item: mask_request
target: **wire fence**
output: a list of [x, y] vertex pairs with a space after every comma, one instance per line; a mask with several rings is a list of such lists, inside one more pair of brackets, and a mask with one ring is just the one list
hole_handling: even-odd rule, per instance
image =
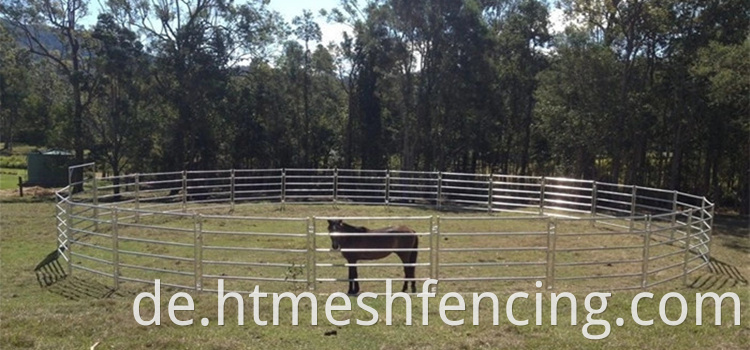
[[[278, 169], [168, 172], [97, 178], [93, 163], [70, 167], [71, 180], [75, 171], [84, 172], [81, 183], [73, 183], [56, 194], [57, 252], [68, 264], [68, 271], [81, 270], [108, 278], [116, 289], [123, 282], [153, 283], [157, 277], [164, 286], [202, 291], [217, 291], [219, 279], [225, 280], [225, 289], [248, 292], [258, 282], [282, 290], [297, 288], [329, 292], [344, 284], [346, 268], [354, 266], [367, 270], [358, 281], [371, 282], [437, 279], [441, 288], [462, 292], [500, 288], [526, 288], [535, 281], [543, 281], [547, 289], [574, 290], [644, 289], [682, 278], [685, 283], [689, 274], [709, 264], [714, 205], [703, 197], [675, 191], [564, 178], [459, 173], [336, 169]], [[376, 260], [345, 263], [339, 252], [330, 249], [326, 221], [333, 217], [255, 217], [235, 214], [236, 206], [273, 202], [281, 208], [296, 204], [416, 206], [443, 211], [444, 215], [335, 218], [372, 227], [404, 223], [416, 231], [420, 246], [400, 250], [417, 252], [417, 276], [412, 279], [401, 278], [404, 264], [396, 260]], [[212, 215], [211, 208], [227, 209], [230, 214]], [[74, 194], [70, 189], [83, 184], [83, 190]]]

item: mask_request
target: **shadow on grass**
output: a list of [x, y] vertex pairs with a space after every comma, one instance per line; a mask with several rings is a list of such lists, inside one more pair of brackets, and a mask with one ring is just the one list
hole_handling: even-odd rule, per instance
[[110, 298], [115, 296], [122, 297], [125, 295], [110, 287], [99, 282], [91, 280], [68, 275], [60, 262], [61, 249], [50, 253], [35, 267], [34, 271], [38, 282], [41, 288], [45, 288], [51, 292], [72, 300], [95, 299], [101, 299]]
[[49, 253], [41, 262], [37, 264], [34, 270], [38, 282], [41, 288], [47, 287], [67, 278], [67, 274], [59, 261], [60, 253], [66, 249], [62, 247]]
[[704, 289], [714, 289], [726, 287], [743, 286], [747, 286], [749, 281], [745, 278], [737, 267], [713, 258], [712, 257], [708, 265], [710, 273], [703, 274], [697, 277], [689, 286], [693, 288]]
[[743, 238], [750, 238], [750, 218], [734, 215], [723, 215], [717, 214], [714, 221], [713, 232], [719, 235], [725, 235]]
[[47, 290], [53, 293], [74, 301], [89, 299], [103, 299], [115, 297], [124, 297], [125, 295], [110, 287], [101, 283], [87, 279], [78, 277], [68, 276], [67, 278], [47, 287]]
[[58, 282], [63, 280], [67, 278], [68, 276], [64, 269], [60, 264], [59, 260], [54, 260], [50, 262], [40, 266], [34, 271], [39, 284], [42, 288], [51, 286]]

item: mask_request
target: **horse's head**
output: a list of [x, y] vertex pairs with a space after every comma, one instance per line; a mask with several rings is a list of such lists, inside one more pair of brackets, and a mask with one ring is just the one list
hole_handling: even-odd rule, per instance
[[332, 243], [332, 250], [339, 250], [341, 247], [341, 239], [344, 238], [334, 233], [342, 232], [343, 225], [344, 225], [342, 220], [328, 220], [328, 230], [331, 235], [330, 235]]

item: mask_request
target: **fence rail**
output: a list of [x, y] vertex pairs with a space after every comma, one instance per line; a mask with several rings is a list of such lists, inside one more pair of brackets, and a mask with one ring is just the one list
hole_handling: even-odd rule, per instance
[[[647, 288], [681, 278], [706, 265], [709, 261], [714, 205], [705, 198], [676, 191], [567, 178], [440, 172], [334, 169], [267, 169], [169, 172], [97, 178], [93, 163], [70, 168], [71, 180], [75, 171], [83, 172], [82, 181], [58, 191], [55, 211], [58, 252], [68, 263], [69, 274], [76, 269], [110, 277], [114, 286], [123, 281], [149, 282], [147, 275], [161, 277], [164, 285], [197, 290], [213, 290], [219, 278], [236, 281], [294, 283], [318, 290], [323, 283], [341, 281], [342, 267], [384, 268], [420, 266], [419, 280], [433, 278], [444, 283], [545, 281], [547, 288], [618, 289]], [[419, 247], [387, 250], [420, 253], [417, 263], [372, 262], [342, 263], [337, 251], [326, 247], [325, 219], [390, 223], [397, 222], [418, 226]], [[273, 201], [280, 206], [317, 203], [405, 206], [484, 212], [485, 216], [317, 217], [259, 217], [203, 214], [209, 208], [228, 208], [233, 212], [236, 205]], [[368, 277], [359, 281], [380, 281], [386, 278]], [[73, 194], [73, 185], [83, 185], [83, 190]], [[344, 251], [375, 251], [379, 249], [344, 249]], [[613, 279], [621, 281], [616, 288], [610, 286]]]

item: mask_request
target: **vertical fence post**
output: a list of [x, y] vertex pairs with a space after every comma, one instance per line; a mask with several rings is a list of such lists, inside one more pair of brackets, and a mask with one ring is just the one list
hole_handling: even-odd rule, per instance
[[333, 181], [333, 198], [334, 208], [338, 207], [337, 206], [338, 196], [338, 168], [334, 168]]
[[119, 247], [118, 224], [118, 210], [117, 206], [114, 206], [111, 215], [112, 215], [111, 222], [112, 226], [111, 228], [113, 243], [112, 241], [113, 264], [113, 278], [114, 290], [119, 289], [120, 264], [119, 263]]
[[493, 190], [494, 184], [494, 174], [490, 174], [489, 176], [488, 187], [488, 207], [487, 209], [490, 214], [493, 212], [493, 196], [494, 188]]
[[650, 257], [650, 251], [651, 229], [651, 213], [646, 215], [645, 231], [643, 243], [644, 247], [643, 249], [642, 264], [642, 275], [641, 288], [645, 290], [648, 286], [648, 273]]
[[436, 197], [437, 203], [437, 209], [438, 211], [442, 209], [442, 172], [438, 172], [437, 175], [437, 199]]
[[553, 289], [555, 280], [555, 271], [556, 249], [556, 239], [557, 219], [553, 217], [548, 219], [547, 232], [547, 254], [546, 277], [546, 289]]
[[692, 236], [693, 214], [692, 210], [687, 212], [689, 216], [688, 215], [687, 225], [685, 233], [684, 250], [683, 273], [683, 285], [687, 286], [687, 276], [689, 255], [690, 247], [690, 243]]
[[631, 191], [631, 206], [629, 222], [629, 231], [631, 234], [634, 230], [634, 217], [636, 213], [636, 207], [637, 201], [636, 203], [637, 193], [637, 186], [633, 184]]
[[705, 215], [706, 211], [705, 202], [704, 200], [701, 200], [700, 216], [699, 231], [700, 236], [698, 238], [699, 242], [703, 244], [703, 237], [705, 236], [706, 224], [706, 219]]
[[[434, 224], [432, 225], [431, 234], [433, 238], [433, 244], [431, 247], [431, 255], [433, 255], [434, 261], [434, 266], [432, 276], [432, 278], [439, 282], [440, 280], [439, 276], [440, 258], [440, 216], [434, 216]], [[437, 293], [439, 283], [432, 287], [434, 289], [430, 292]], [[434, 250], [434, 254], [432, 254], [432, 250]]]
[[135, 179], [135, 199], [134, 204], [135, 210], [134, 217], [135, 223], [139, 223], [140, 213], [140, 209], [139, 211], [140, 203], [139, 205], [140, 199], [140, 174], [136, 174], [134, 175]]
[[62, 196], [56, 195], [56, 204], [55, 209], [56, 237], [57, 239], [55, 243], [61, 253], [65, 251], [63, 250], [60, 251], [60, 244], [64, 247], [68, 240], [67, 223], [64, 216], [65, 211], [62, 206], [63, 202]]
[[186, 213], [187, 201], [187, 171], [183, 169], [182, 174], [182, 190], [181, 188], [182, 194], [182, 199], [181, 197], [182, 203], [182, 211]]
[[434, 215], [430, 217], [430, 223], [429, 248], [430, 246], [429, 255], [429, 275], [431, 279], [435, 279], [435, 238], [437, 230], [437, 226], [435, 217]]
[[99, 224], [98, 220], [99, 216], [98, 199], [98, 186], [96, 170], [96, 166], [93, 164], [93, 177], [92, 181], [93, 191], [93, 200], [92, 198], [94, 209], [93, 207], [94, 230], [99, 232]]
[[[596, 217], [597, 213], [598, 191], [598, 186], [596, 181], [592, 182], [591, 203], [591, 215], [592, 217]], [[595, 224], [595, 220], [592, 220], [592, 223]]]
[[544, 214], [544, 207], [545, 193], [546, 181], [546, 177], [542, 177], [541, 179], [540, 186], [540, 194], [539, 209], [539, 213], [540, 215]]
[[670, 231], [670, 241], [674, 240], [674, 236], [676, 229], [677, 216], [678, 198], [678, 191], [674, 190], [673, 193], [672, 212], [671, 221], [671, 225], [672, 229]]
[[384, 195], [386, 208], [389, 208], [390, 198], [390, 170], [388, 169], [385, 174], [385, 191]]
[[74, 240], [74, 234], [75, 236], [74, 228], [73, 217], [72, 209], [73, 211], [72, 196], [73, 187], [71, 186], [69, 190], [67, 201], [67, 206], [66, 215], [67, 219], [66, 222], [67, 242], [68, 260], [68, 275], [72, 275], [73, 269], [73, 259], [72, 244]]
[[[708, 228], [706, 236], [708, 240], [707, 245], [707, 249], [706, 260], [709, 264], [710, 263], [711, 259], [711, 247], [713, 239], [714, 216], [715, 212], [714, 210], [715, 208], [715, 204], [711, 204], [711, 208], [709, 224], [709, 228]], [[705, 197], [704, 200], [705, 202]]]
[[203, 247], [203, 239], [202, 235], [203, 227], [203, 220], [201, 214], [193, 214], [194, 224], [194, 265], [195, 291], [203, 291], [202, 283], [203, 273], [202, 269]]
[[282, 169], [281, 172], [281, 210], [284, 210], [285, 206], [286, 194], [286, 169]]
[[230, 172], [230, 208], [231, 212], [234, 212], [235, 208], [235, 169], [231, 169]]
[[315, 217], [308, 217], [307, 224], [307, 253], [306, 272], [307, 286], [308, 290], [316, 290], [316, 232]]

